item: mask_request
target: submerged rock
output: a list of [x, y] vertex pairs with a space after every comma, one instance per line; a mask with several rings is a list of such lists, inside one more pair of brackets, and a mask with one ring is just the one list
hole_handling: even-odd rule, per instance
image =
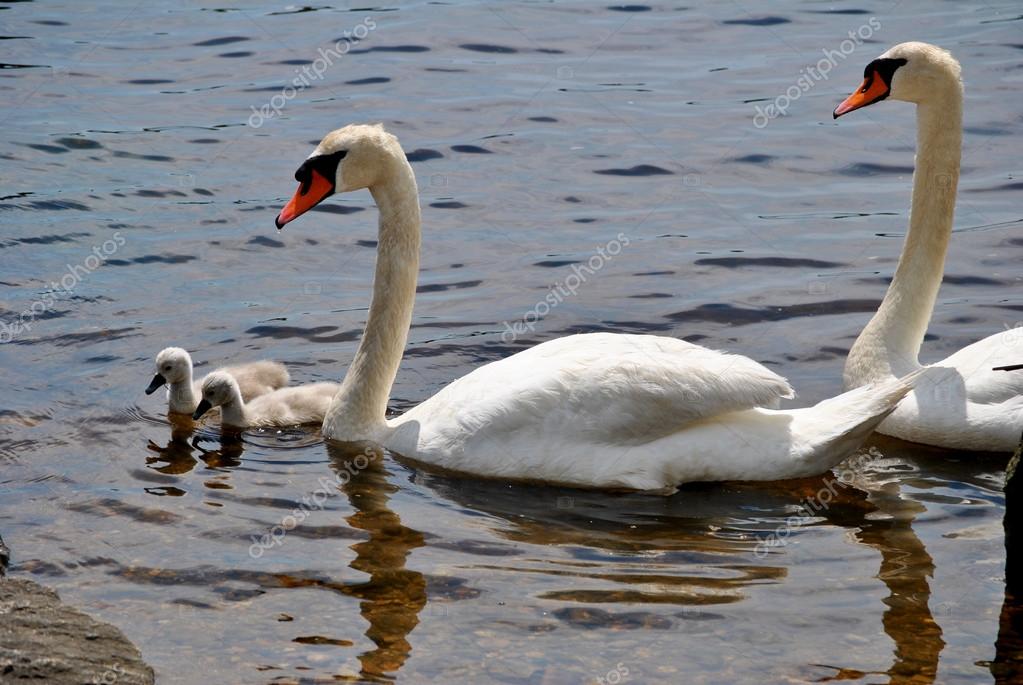
[[0, 579], [0, 682], [5, 684], [26, 683], [45, 683], [49, 685], [80, 685], [84, 683], [115, 683], [119, 685], [149, 685], [154, 683], [154, 671], [143, 662], [139, 651], [118, 628], [95, 620], [85, 614], [62, 603], [56, 593], [31, 581], [22, 579]]
[[1006, 472], [1005, 495], [1006, 512], [1004, 520], [1007, 557], [1006, 570], [1006, 582], [1008, 590], [1023, 601], [1023, 475], [1019, 471], [1023, 441], [1014, 453]]
[[0, 578], [5, 575], [10, 556], [10, 552], [4, 543], [2, 537], [0, 537]]
[[989, 665], [996, 685], [1012, 685], [1023, 682], [1023, 576], [1023, 496], [1023, 475], [1019, 469], [1023, 444], [1022, 440], [1006, 470], [1005, 497], [1006, 510], [1004, 520], [1006, 553], [1005, 582], [1005, 598], [1000, 616], [995, 658]]

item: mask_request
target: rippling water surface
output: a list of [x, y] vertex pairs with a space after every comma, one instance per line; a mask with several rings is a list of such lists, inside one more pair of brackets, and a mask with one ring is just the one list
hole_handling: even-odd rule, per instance
[[[838, 392], [844, 354], [881, 299], [907, 223], [914, 140], [912, 106], [887, 102], [833, 123], [831, 109], [860, 82], [863, 65], [893, 43], [916, 38], [948, 46], [964, 64], [967, 127], [955, 237], [924, 357], [931, 360], [1023, 319], [1020, 156], [1023, 19], [1018, 2], [904, 3], [740, 2], [613, 5], [588, 2], [246, 4], [0, 2], [1, 284], [0, 531], [14, 552], [13, 574], [35, 577], [73, 603], [123, 628], [166, 683], [379, 681], [477, 683], [991, 682], [1020, 639], [998, 623], [1004, 600], [1002, 456], [946, 453], [879, 439], [836, 486], [834, 476], [778, 485], [689, 485], [670, 498], [594, 493], [451, 478], [386, 455], [350, 478], [351, 455], [325, 445], [314, 430], [246, 434], [241, 443], [221, 443], [215, 426], [168, 426], [159, 396], [144, 397], [154, 354], [169, 343], [188, 347], [204, 372], [218, 364], [267, 357], [286, 362], [297, 382], [340, 378], [354, 351], [369, 301], [376, 213], [367, 192], [338, 198], [277, 234], [272, 218], [293, 189], [292, 173], [325, 131], [351, 122], [382, 121], [401, 138], [418, 175], [424, 210], [423, 263], [413, 331], [391, 403], [400, 412], [474, 367], [541, 340], [591, 330], [657, 332], [752, 356], [790, 378], [805, 405]], [[520, 340], [501, 334], [602, 246], [621, 237], [627, 245]], [[824, 55], [839, 50], [834, 68], [771, 121], [754, 119]], [[364, 37], [307, 86], [281, 92], [340, 37]], [[280, 541], [263, 537], [311, 502], [311, 514]], [[832, 502], [816, 514], [801, 505], [824, 488]], [[846, 56], [848, 32], [868, 37]]]

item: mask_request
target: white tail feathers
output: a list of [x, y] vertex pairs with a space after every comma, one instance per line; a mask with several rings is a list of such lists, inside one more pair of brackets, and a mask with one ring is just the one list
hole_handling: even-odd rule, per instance
[[894, 411], [902, 399], [913, 390], [915, 383], [921, 372], [917, 371], [903, 377], [860, 387], [821, 402], [812, 407], [795, 411], [795, 421], [801, 426], [793, 425], [793, 433], [816, 435], [814, 448], [803, 455], [802, 460], [806, 475], [818, 473], [833, 467], [855, 452], [884, 419]]
[[874, 383], [862, 386], [820, 403], [816, 406], [829, 405], [841, 406], [850, 415], [850, 419], [880, 416], [879, 422], [889, 415], [903, 398], [913, 390], [916, 382], [925, 370], [919, 369], [899, 378]]

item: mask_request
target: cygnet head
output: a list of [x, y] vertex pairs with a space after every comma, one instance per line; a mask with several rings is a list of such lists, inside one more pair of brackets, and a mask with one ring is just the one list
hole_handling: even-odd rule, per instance
[[228, 373], [221, 371], [213, 371], [204, 378], [202, 385], [202, 397], [193, 415], [193, 419], [198, 419], [212, 408], [228, 404], [240, 398], [241, 394], [236, 380]]
[[156, 356], [155, 374], [151, 382], [144, 392], [148, 395], [152, 393], [164, 384], [173, 384], [181, 382], [190, 382], [192, 371], [192, 362], [189, 354], [186, 350], [176, 347], [167, 347]]
[[275, 224], [279, 229], [335, 193], [348, 192], [372, 187], [392, 174], [396, 164], [407, 164], [404, 153], [396, 137], [384, 130], [382, 124], [368, 125], [349, 125], [328, 133], [295, 173], [295, 178], [300, 185], [293, 197], [276, 218]]
[[834, 118], [888, 98], [915, 103], [938, 101], [961, 94], [961, 67], [948, 51], [936, 46], [921, 42], [907, 42], [896, 45], [868, 64], [864, 70], [864, 80], [860, 87], [834, 110]]

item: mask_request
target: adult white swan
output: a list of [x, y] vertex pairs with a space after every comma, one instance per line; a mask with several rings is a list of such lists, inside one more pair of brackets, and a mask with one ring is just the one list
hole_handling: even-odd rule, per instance
[[793, 394], [787, 381], [749, 358], [717, 352], [672, 338], [604, 333], [576, 335], [550, 341], [473, 371], [398, 418], [385, 419], [387, 399], [405, 348], [416, 289], [420, 242], [420, 211], [415, 176], [396, 138], [379, 126], [351, 125], [328, 134], [294, 175], [301, 185], [275, 221], [279, 229], [332, 194], [369, 188], [379, 209], [379, 242], [373, 295], [364, 335], [349, 369], [322, 425], [325, 437], [341, 441], [377, 443], [404, 456], [457, 471], [488, 477], [537, 480], [574, 486], [669, 491], [684, 481], [780, 479], [821, 474], [853, 452], [910, 389], [910, 381], [894, 381], [854, 391], [809, 408], [786, 411], [767, 409]]
[[951, 234], [961, 155], [963, 98], [959, 63], [945, 50], [925, 43], [909, 42], [895, 46], [865, 67], [863, 84], [834, 110], [834, 118], [888, 98], [917, 104], [917, 151], [909, 229], [895, 275], [878, 311], [854, 343], [845, 365], [844, 378], [846, 389], [889, 379], [923, 368], [915, 389], [881, 425], [879, 432], [910, 441], [948, 448], [1011, 452], [1017, 444], [1023, 419], [1023, 374], [1007, 374], [992, 369], [1023, 357], [1023, 338], [1018, 330], [1006, 330], [963, 348], [942, 361], [922, 368], [918, 357], [943, 276], [944, 262]]

